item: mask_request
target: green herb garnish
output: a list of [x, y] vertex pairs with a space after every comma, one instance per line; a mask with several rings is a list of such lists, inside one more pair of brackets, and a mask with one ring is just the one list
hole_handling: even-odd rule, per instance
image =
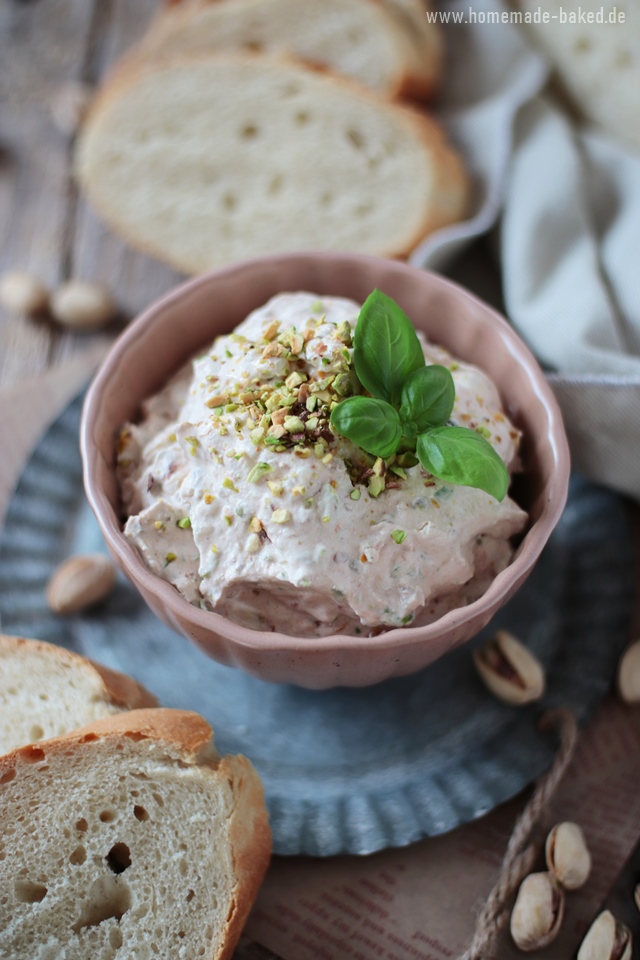
[[455, 399], [455, 385], [449, 369], [439, 365], [426, 365], [423, 351], [413, 326], [398, 305], [379, 290], [374, 290], [361, 309], [354, 333], [353, 359], [356, 373], [363, 386], [373, 396], [356, 396], [340, 401], [331, 414], [331, 422], [337, 431], [374, 456], [388, 459], [401, 448], [405, 452], [414, 450], [422, 465], [434, 476], [449, 483], [480, 488], [500, 501], [505, 497], [510, 482], [506, 465], [487, 440], [473, 429], [448, 425]]

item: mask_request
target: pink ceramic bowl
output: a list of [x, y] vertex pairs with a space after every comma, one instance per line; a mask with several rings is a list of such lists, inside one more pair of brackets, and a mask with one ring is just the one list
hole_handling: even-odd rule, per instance
[[[185, 284], [150, 307], [127, 328], [108, 355], [86, 398], [81, 434], [86, 491], [113, 558], [159, 618], [219, 662], [240, 667], [262, 679], [320, 689], [335, 686], [364, 686], [419, 670], [477, 633], [522, 584], [539, 556], [561, 514], [566, 499], [570, 467], [568, 449], [560, 412], [536, 360], [503, 318], [467, 292], [443, 278], [397, 262], [350, 254], [321, 253], [281, 255], [238, 263]], [[168, 583], [151, 573], [121, 531], [118, 486], [114, 469], [116, 438], [122, 423], [136, 418], [142, 400], [155, 393], [186, 360], [221, 333], [230, 331], [251, 311], [279, 292], [304, 290], [323, 295], [346, 296], [362, 302], [376, 286], [395, 299], [430, 339], [484, 369], [498, 385], [509, 417], [523, 430], [524, 476], [518, 480], [518, 500], [530, 515], [530, 526], [509, 567], [497, 576], [486, 593], [472, 604], [454, 610], [427, 626], [390, 630], [370, 639], [338, 635], [315, 640], [250, 630], [213, 613], [194, 608]]]

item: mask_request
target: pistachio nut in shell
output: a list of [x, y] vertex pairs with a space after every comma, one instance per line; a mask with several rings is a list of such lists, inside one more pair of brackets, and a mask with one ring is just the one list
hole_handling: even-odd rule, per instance
[[618, 664], [617, 679], [617, 690], [620, 697], [624, 702], [631, 704], [640, 703], [640, 640], [636, 640], [626, 648]]
[[534, 873], [525, 877], [519, 889], [511, 915], [510, 926], [511, 935], [516, 946], [525, 953], [543, 948], [553, 941], [559, 932], [564, 914], [564, 894], [548, 873]]
[[487, 688], [498, 698], [511, 705], [523, 705], [542, 698], [545, 687], [545, 676], [542, 666], [536, 658], [523, 644], [507, 631], [500, 630], [484, 645], [474, 652], [474, 661], [479, 674]]
[[47, 589], [47, 602], [53, 611], [62, 614], [71, 614], [86, 608], [104, 598], [112, 590], [116, 580], [116, 570], [109, 558], [99, 554], [73, 556], [58, 567], [50, 579]]
[[555, 825], [550, 832], [547, 838], [545, 851], [547, 867], [554, 878], [567, 890], [576, 890], [583, 886], [589, 876], [591, 869], [591, 856], [581, 829], [577, 824], [570, 822], [562, 822]]
[[593, 922], [582, 943], [578, 952], [578, 960], [631, 960], [632, 954], [632, 938], [630, 930], [616, 919], [610, 911], [604, 910]]

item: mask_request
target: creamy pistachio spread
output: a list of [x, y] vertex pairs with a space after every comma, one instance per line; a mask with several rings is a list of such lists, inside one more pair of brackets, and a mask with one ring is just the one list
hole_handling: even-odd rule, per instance
[[[333, 432], [329, 419], [332, 406], [359, 388], [352, 368], [352, 335], [360, 307], [350, 300], [297, 293], [279, 295], [251, 314], [231, 334], [218, 337], [210, 350], [184, 367], [162, 391], [144, 404], [140, 423], [124, 425], [119, 440], [118, 469], [126, 520], [125, 532], [152, 571], [174, 585], [189, 602], [256, 629], [313, 637], [341, 633], [364, 635], [387, 628], [432, 621], [450, 609], [478, 598], [514, 553], [509, 539], [523, 530], [528, 516], [508, 496], [501, 503], [479, 489], [448, 484], [434, 478], [408, 453], [383, 462]], [[504, 415], [496, 387], [482, 371], [451, 356], [419, 335], [427, 362], [449, 367], [457, 390], [451, 423], [479, 431], [513, 470], [521, 435]]]

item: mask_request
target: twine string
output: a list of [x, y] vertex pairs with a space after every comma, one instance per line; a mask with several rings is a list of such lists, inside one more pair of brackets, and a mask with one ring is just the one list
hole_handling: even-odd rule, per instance
[[530, 873], [539, 852], [540, 843], [536, 830], [568, 767], [576, 748], [578, 733], [575, 717], [569, 710], [557, 708], [546, 711], [540, 721], [540, 729], [546, 732], [557, 729], [561, 741], [552, 766], [537, 782], [532, 796], [516, 822], [507, 847], [498, 879], [477, 919], [473, 940], [467, 951], [461, 956], [459, 960], [494, 960], [498, 936], [507, 922], [513, 897], [524, 877]]

